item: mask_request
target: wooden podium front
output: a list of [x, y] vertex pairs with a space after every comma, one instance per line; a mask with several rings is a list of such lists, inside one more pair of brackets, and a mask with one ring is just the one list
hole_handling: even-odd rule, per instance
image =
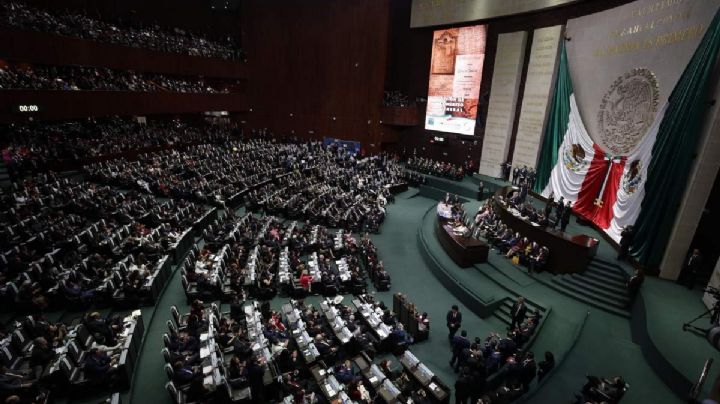
[[451, 225], [444, 219], [438, 216], [435, 231], [436, 235], [443, 248], [458, 266], [465, 268], [469, 267], [477, 263], [482, 263], [487, 262], [489, 247], [487, 243], [483, 241], [454, 234]]

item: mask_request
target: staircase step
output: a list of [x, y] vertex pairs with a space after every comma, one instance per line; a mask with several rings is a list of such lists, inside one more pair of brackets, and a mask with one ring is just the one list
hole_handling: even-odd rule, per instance
[[589, 263], [589, 267], [612, 273], [615, 273], [624, 277], [628, 277], [627, 273], [619, 266], [617, 265], [603, 263], [603, 262], [592, 261]]
[[565, 277], [564, 280], [586, 290], [591, 294], [601, 296], [610, 300], [615, 301], [622, 304], [624, 308], [627, 304], [629, 299], [627, 295], [624, 290], [617, 292], [610, 292], [604, 289], [595, 286], [582, 280], [581, 278], [575, 277]]
[[578, 285], [565, 278], [559, 278], [552, 281], [558, 286], [570, 290], [575, 294], [583, 297], [585, 302], [595, 305], [596, 307], [601, 306], [609, 306], [621, 310], [627, 311], [626, 305], [614, 299], [605, 297], [604, 295], [600, 295], [591, 290], [585, 289], [582, 285]]
[[605, 273], [598, 271], [586, 270], [582, 275], [583, 277], [590, 278], [596, 281], [607, 284], [614, 287], [621, 288], [625, 288], [627, 280], [620, 280], [615, 277], [606, 275]]
[[592, 276], [588, 276], [584, 274], [573, 274], [572, 276], [577, 279], [594, 287], [605, 290], [610, 293], [619, 294], [626, 294], [627, 290], [626, 284], [622, 284], [614, 282], [610, 282]]
[[600, 258], [596, 256], [592, 258], [591, 262], [596, 262], [600, 264], [604, 264], [609, 266], [618, 267], [620, 268], [618, 262], [601, 258]]
[[493, 316], [500, 320], [502, 322], [508, 325], [512, 322], [511, 321], [510, 316], [504, 313], [496, 311], [496, 312], [493, 313]]
[[585, 272], [593, 272], [600, 275], [604, 277], [611, 278], [619, 282], [624, 283], [627, 281], [627, 277], [620, 273], [613, 271], [591, 266], [587, 268]]
[[585, 295], [577, 292], [573, 289], [566, 288], [564, 285], [556, 283], [554, 280], [548, 283], [550, 287], [563, 294], [574, 299], [587, 304], [591, 306], [609, 313], [618, 315], [626, 318], [630, 318], [630, 314], [627, 308], [618, 308], [615, 306], [606, 305], [599, 301], [593, 300]]

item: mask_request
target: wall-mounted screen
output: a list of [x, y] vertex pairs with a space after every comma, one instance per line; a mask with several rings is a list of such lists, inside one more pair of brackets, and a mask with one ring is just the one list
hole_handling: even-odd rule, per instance
[[433, 39], [427, 108], [425, 122], [425, 129], [468, 135], [474, 134], [485, 52], [487, 25], [478, 25], [466, 27], [438, 30], [434, 32]]

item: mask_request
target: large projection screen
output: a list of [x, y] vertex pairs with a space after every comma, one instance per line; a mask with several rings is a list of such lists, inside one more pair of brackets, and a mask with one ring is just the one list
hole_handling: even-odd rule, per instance
[[478, 25], [466, 27], [438, 30], [434, 32], [429, 80], [428, 99], [425, 122], [425, 129], [467, 135], [474, 135], [485, 52], [487, 25]]

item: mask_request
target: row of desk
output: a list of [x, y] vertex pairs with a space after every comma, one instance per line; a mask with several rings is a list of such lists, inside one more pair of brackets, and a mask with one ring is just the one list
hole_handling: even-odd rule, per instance
[[[123, 319], [124, 330], [117, 336], [118, 342], [117, 347], [111, 354], [120, 356], [114, 366], [117, 370], [119, 385], [123, 388], [129, 387], [142, 344], [144, 332], [144, 322], [140, 310], [136, 310]], [[73, 365], [70, 355], [69, 348], [71, 343], [82, 346], [77, 338], [80, 338], [78, 331], [84, 325], [79, 325], [68, 333], [68, 341], [64, 346], [54, 349], [57, 355], [55, 359], [43, 372], [41, 379], [56, 380], [63, 380], [63, 386], [73, 385], [84, 386], [81, 380], [70, 374], [66, 374], [63, 369], [69, 370], [75, 373], [73, 369], [79, 369], [83, 364]]]
[[550, 252], [545, 269], [555, 274], [584, 272], [590, 261], [595, 256], [600, 241], [588, 235], [573, 235], [547, 227], [543, 228], [539, 224], [532, 222], [521, 216], [517, 210], [507, 205], [506, 201], [510, 193], [517, 192], [517, 188], [510, 186], [497, 189], [493, 200], [493, 209], [499, 216], [502, 222], [528, 239], [548, 248]]
[[[308, 334], [302, 321], [300, 309], [291, 302], [283, 305], [282, 309], [293, 337], [324, 397], [330, 402], [337, 400], [344, 402], [350, 402], [343, 385], [337, 381], [332, 368], [326, 369], [316, 363], [319, 356], [312, 339]], [[406, 351], [399, 359], [412, 385], [411, 390], [422, 389], [431, 402], [448, 403], [450, 390], [424, 365], [410, 351]], [[397, 384], [363, 353], [353, 358], [353, 362], [367, 382], [371, 385], [381, 399], [387, 403], [398, 403], [407, 402], [401, 391], [409, 386]], [[352, 301], [355, 307], [378, 340], [383, 342], [390, 334], [391, 328], [381, 321], [382, 312], [373, 308], [371, 303], [362, 295]], [[329, 301], [322, 301], [320, 305], [320, 310], [338, 339], [344, 344], [349, 343], [353, 337], [345, 325], [336, 307]]]

